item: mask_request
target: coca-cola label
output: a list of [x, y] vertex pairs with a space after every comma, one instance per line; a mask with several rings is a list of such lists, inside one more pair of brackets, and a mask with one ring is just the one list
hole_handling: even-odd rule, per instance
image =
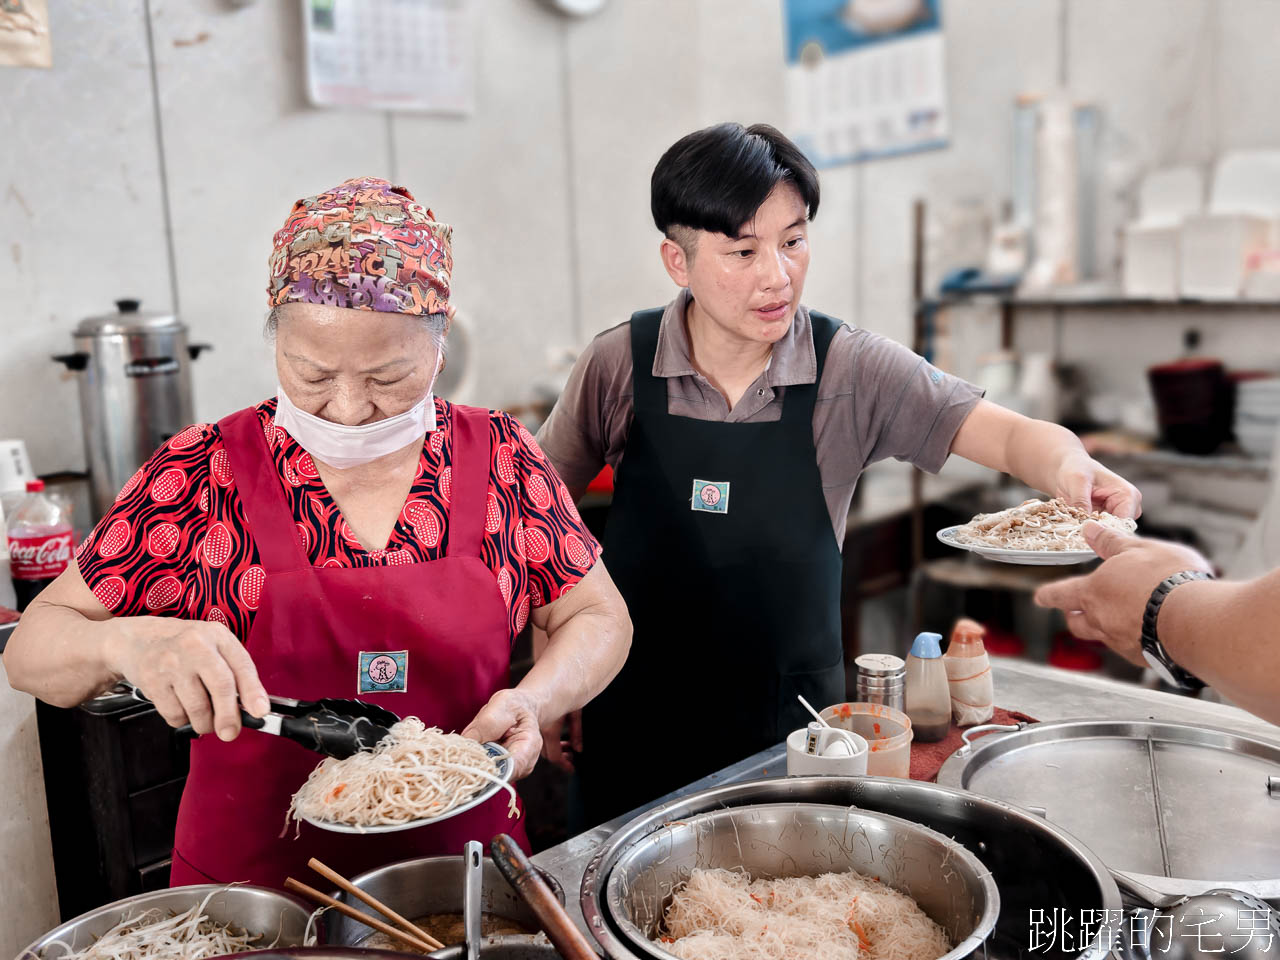
[[72, 556], [73, 548], [73, 534], [68, 532], [27, 538], [15, 537], [9, 540], [12, 579], [27, 580], [45, 580], [55, 578], [65, 570]]

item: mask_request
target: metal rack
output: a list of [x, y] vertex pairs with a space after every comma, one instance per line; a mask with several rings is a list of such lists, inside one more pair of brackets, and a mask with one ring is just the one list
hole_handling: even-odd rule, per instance
[[[1155, 314], [1172, 319], [1183, 319], [1187, 314], [1226, 313], [1242, 316], [1280, 314], [1280, 300], [1161, 300], [1127, 297], [1112, 285], [1089, 284], [1032, 294], [979, 292], [930, 296], [925, 292], [925, 202], [917, 199], [913, 206], [913, 248], [912, 281], [913, 309], [913, 349], [927, 359], [932, 352], [937, 314], [951, 307], [988, 307], [1000, 311], [1000, 349], [1013, 349], [1018, 314], [1028, 311], [1051, 311], [1056, 355], [1069, 314], [1076, 311], [1122, 310]], [[962, 560], [925, 560], [924, 553], [928, 535], [922, 523], [922, 473], [916, 469], [913, 475], [913, 549], [918, 575], [960, 587], [976, 589], [1033, 589], [1034, 579], [1010, 577], [984, 567], [961, 572]], [[1232, 454], [1196, 457], [1161, 450], [1110, 458], [1107, 462], [1132, 461], [1148, 466], [1213, 469], [1246, 475], [1266, 474], [1269, 470], [1267, 462]]]

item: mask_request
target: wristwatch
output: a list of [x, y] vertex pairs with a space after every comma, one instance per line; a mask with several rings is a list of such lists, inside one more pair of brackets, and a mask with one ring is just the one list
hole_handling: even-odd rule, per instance
[[1159, 611], [1164, 601], [1174, 588], [1187, 582], [1213, 579], [1213, 575], [1199, 571], [1183, 571], [1169, 576], [1154, 589], [1146, 606], [1142, 624], [1141, 643], [1143, 657], [1155, 672], [1167, 683], [1183, 690], [1194, 691], [1201, 689], [1205, 686], [1204, 682], [1185, 669], [1176, 664], [1158, 638], [1157, 627]]

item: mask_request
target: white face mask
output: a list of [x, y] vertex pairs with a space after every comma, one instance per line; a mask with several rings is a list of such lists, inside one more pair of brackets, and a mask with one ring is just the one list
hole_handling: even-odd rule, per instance
[[433, 393], [434, 377], [424, 398], [403, 414], [367, 424], [352, 426], [335, 423], [299, 410], [289, 399], [282, 386], [278, 386], [278, 405], [275, 417], [275, 424], [287, 432], [314, 458], [331, 467], [343, 469], [361, 465], [398, 451], [437, 428]]

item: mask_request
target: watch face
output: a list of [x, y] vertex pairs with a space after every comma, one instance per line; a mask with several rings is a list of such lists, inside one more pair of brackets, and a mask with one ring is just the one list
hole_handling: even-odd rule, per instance
[[1149, 651], [1144, 649], [1142, 655], [1151, 668], [1155, 671], [1162, 681], [1171, 686], [1176, 687], [1182, 686], [1173, 676], [1169, 668]]
[[548, 0], [561, 13], [577, 16], [586, 16], [597, 12], [604, 7], [606, 0]]

